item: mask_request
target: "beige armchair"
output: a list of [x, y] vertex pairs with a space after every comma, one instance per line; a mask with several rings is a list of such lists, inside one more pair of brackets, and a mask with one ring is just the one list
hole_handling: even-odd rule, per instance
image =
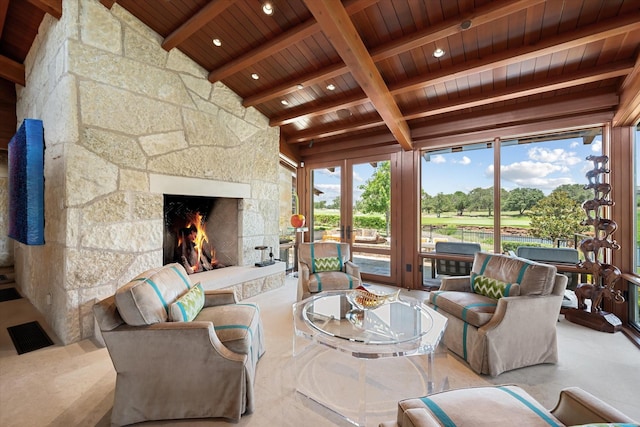
[[313, 243], [300, 243], [298, 250], [298, 287], [297, 300], [304, 299], [315, 293], [327, 290], [339, 290], [356, 288], [361, 285], [360, 268], [350, 260], [350, 245], [346, 243], [326, 242], [315, 242]]
[[263, 333], [258, 307], [254, 304], [238, 303], [233, 290], [203, 291], [201, 285], [192, 283], [181, 265], [172, 264], [145, 272], [117, 290], [116, 294], [95, 304], [93, 312], [117, 374], [111, 425], [124, 425], [152, 420], [219, 417], [238, 420], [242, 414], [252, 412], [254, 407], [254, 380], [257, 361], [264, 352]]
[[520, 387], [508, 385], [499, 386], [475, 387], [446, 391], [419, 398], [406, 399], [398, 403], [397, 420], [381, 423], [379, 427], [437, 427], [445, 425], [484, 427], [510, 427], [516, 425], [520, 427], [581, 426], [610, 423], [621, 423], [616, 425], [637, 425], [631, 418], [587, 392], [577, 387], [570, 387], [562, 390], [557, 404], [554, 409], [548, 410]]
[[567, 276], [558, 274], [555, 266], [504, 255], [477, 252], [474, 257], [471, 276], [443, 278], [440, 290], [431, 292], [429, 296], [429, 305], [448, 318], [448, 324], [444, 334], [443, 341], [449, 350], [463, 358], [476, 373], [495, 376], [505, 371], [543, 363], [557, 363], [558, 357], [557, 351], [556, 326], [567, 282]]

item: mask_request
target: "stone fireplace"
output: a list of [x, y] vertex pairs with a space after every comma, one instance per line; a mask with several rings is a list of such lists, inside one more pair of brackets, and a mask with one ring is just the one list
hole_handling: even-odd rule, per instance
[[[284, 268], [265, 278], [265, 269], [252, 267], [261, 257], [255, 246], [278, 246], [278, 171], [279, 129], [268, 127], [268, 120], [255, 109], [242, 107], [241, 99], [221, 83], [210, 84], [206, 72], [178, 50], [164, 51], [160, 45], [162, 39], [116, 4], [109, 11], [96, 0], [63, 0], [63, 15], [60, 22], [46, 15], [26, 61], [26, 87], [18, 87], [18, 126], [25, 117], [43, 120], [45, 141], [45, 246], [28, 246], [13, 242], [16, 282], [22, 292], [42, 314], [64, 344], [93, 336], [92, 306], [97, 299], [105, 298], [138, 274], [165, 263], [164, 195], [183, 195], [212, 198], [224, 210], [232, 209], [237, 225], [225, 227], [227, 234], [214, 231], [212, 239], [235, 240], [236, 247], [225, 255], [234, 266], [202, 274], [229, 271], [208, 281], [210, 288], [241, 285], [240, 299], [284, 283]], [[228, 278], [234, 271], [241, 275], [240, 279]], [[217, 221], [218, 211], [208, 214]]]

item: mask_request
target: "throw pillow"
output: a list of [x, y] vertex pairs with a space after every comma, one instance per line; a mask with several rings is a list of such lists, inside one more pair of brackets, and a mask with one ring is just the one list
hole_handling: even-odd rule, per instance
[[313, 272], [336, 271], [342, 271], [342, 263], [339, 257], [328, 257], [326, 258], [314, 258], [313, 262], [314, 270]]
[[170, 306], [170, 315], [171, 321], [188, 322], [192, 321], [200, 312], [204, 305], [205, 298], [204, 291], [200, 283], [199, 282], [172, 304]]
[[507, 283], [481, 275], [472, 274], [471, 279], [471, 287], [474, 293], [483, 295], [494, 299], [498, 299], [502, 297], [511, 295], [511, 288], [518, 285]]

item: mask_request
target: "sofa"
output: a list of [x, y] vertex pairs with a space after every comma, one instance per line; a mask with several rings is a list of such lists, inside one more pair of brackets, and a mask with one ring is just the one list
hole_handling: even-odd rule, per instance
[[509, 427], [513, 426], [524, 427], [601, 426], [639, 426], [636, 422], [608, 404], [589, 393], [577, 387], [569, 387], [562, 390], [557, 404], [554, 409], [548, 410], [520, 387], [513, 385], [474, 387], [446, 391], [423, 397], [402, 400], [398, 404], [397, 419], [381, 423], [378, 427], [430, 427], [453, 426], [462, 427], [466, 426], [479, 427]]
[[558, 273], [555, 266], [500, 254], [476, 252], [470, 276], [444, 277], [439, 290], [430, 292], [428, 302], [430, 306], [448, 318], [448, 323], [442, 340], [449, 350], [463, 358], [476, 373], [496, 376], [505, 371], [543, 363], [557, 363], [558, 357], [557, 349], [556, 326], [568, 278]]
[[338, 290], [355, 289], [362, 284], [359, 266], [350, 261], [351, 255], [349, 243], [329, 242], [314, 242], [312, 243], [300, 243], [298, 250], [298, 283], [297, 300], [299, 301], [308, 297], [315, 293], [328, 290]]
[[200, 283], [193, 283], [181, 264], [174, 263], [146, 271], [118, 289], [115, 294], [95, 304], [93, 310], [101, 338], [105, 343], [117, 374], [111, 423], [118, 426], [153, 420], [220, 417], [238, 421], [242, 414], [253, 412], [255, 403], [254, 380], [258, 361], [265, 351], [262, 325], [258, 305], [238, 302], [233, 290], [204, 291]]

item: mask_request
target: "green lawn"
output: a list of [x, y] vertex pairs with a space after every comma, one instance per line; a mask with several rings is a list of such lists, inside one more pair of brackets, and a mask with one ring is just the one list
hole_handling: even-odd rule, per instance
[[[466, 226], [493, 227], [494, 217], [487, 215], [487, 212], [465, 212], [463, 216], [459, 216], [454, 212], [442, 213], [439, 218], [434, 214], [422, 215], [422, 225], [443, 225]], [[517, 211], [502, 212], [501, 226], [515, 227], [520, 228], [529, 228], [529, 224], [530, 220], [528, 216], [524, 215], [519, 215]]]

